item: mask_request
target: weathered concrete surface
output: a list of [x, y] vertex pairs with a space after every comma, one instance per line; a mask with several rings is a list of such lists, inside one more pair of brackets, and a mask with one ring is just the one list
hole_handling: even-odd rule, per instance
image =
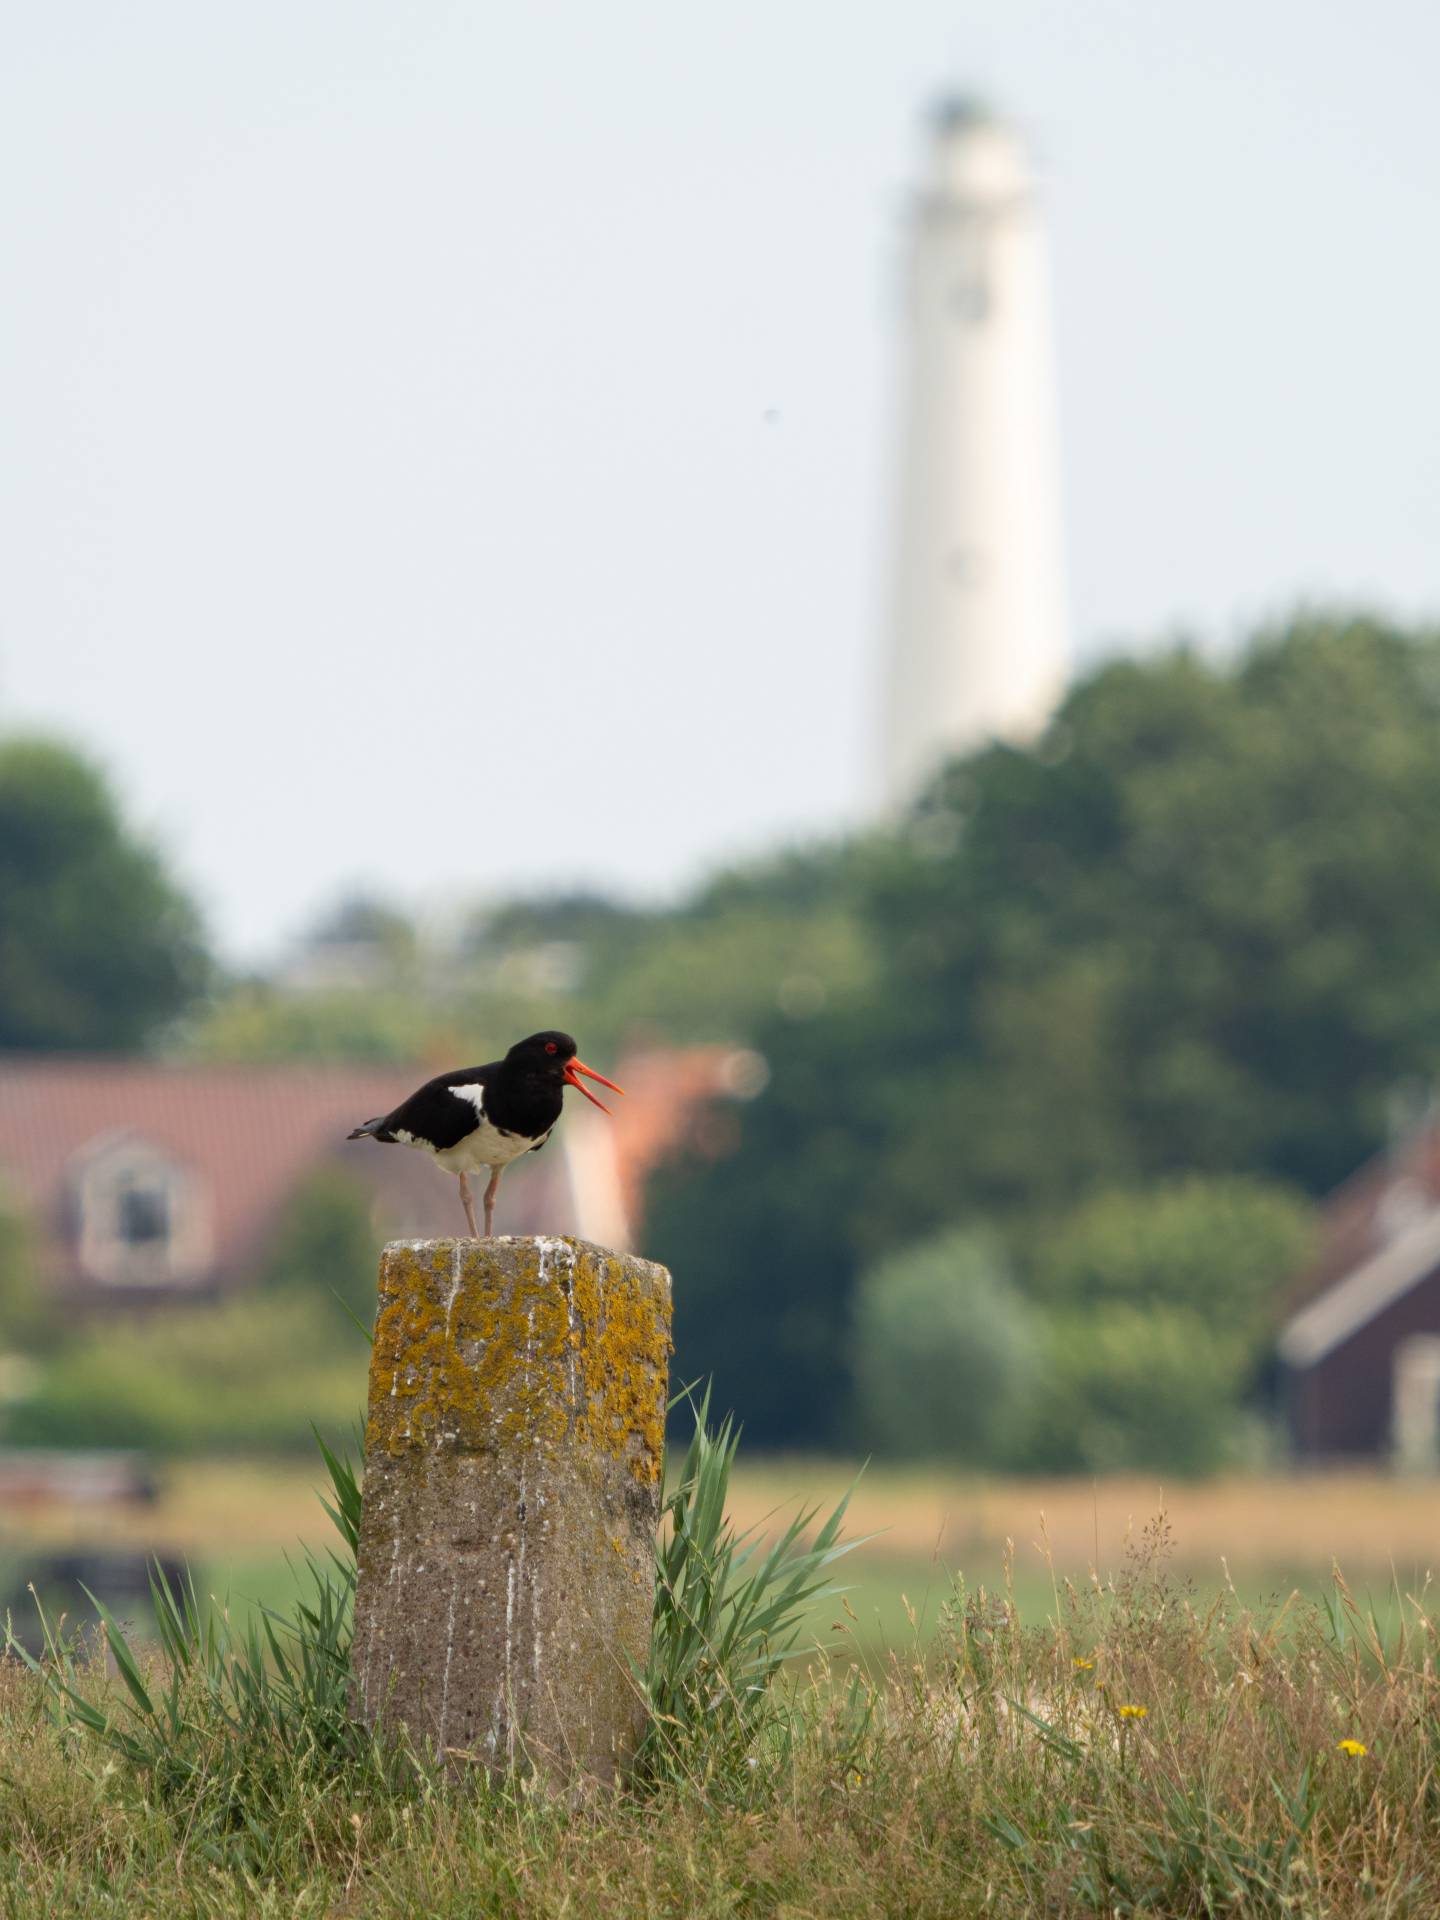
[[670, 1280], [665, 1268], [571, 1238], [503, 1238], [396, 1242], [384, 1250], [371, 1367], [354, 1644], [356, 1704], [367, 1721], [406, 1729], [417, 1746], [498, 1766], [518, 1758], [555, 1774], [611, 1780], [632, 1749], [644, 1722], [627, 1656], [643, 1665], [648, 1643], [670, 1344]]

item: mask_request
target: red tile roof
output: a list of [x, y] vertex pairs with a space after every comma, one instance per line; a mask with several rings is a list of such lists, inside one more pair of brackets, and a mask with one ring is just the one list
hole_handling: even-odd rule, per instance
[[1319, 1245], [1314, 1259], [1292, 1286], [1289, 1303], [1296, 1308], [1319, 1296], [1363, 1263], [1413, 1221], [1440, 1204], [1440, 1126], [1432, 1120], [1410, 1131], [1362, 1166], [1327, 1197], [1321, 1213]]
[[[75, 1167], [85, 1152], [106, 1139], [128, 1136], [160, 1149], [205, 1182], [216, 1254], [204, 1291], [249, 1279], [282, 1206], [307, 1175], [326, 1162], [347, 1164], [375, 1197], [376, 1235], [447, 1236], [463, 1226], [455, 1181], [417, 1153], [344, 1140], [351, 1127], [392, 1107], [426, 1075], [423, 1069], [175, 1064], [116, 1058], [0, 1056], [0, 1203], [12, 1198], [38, 1229], [40, 1258], [52, 1285], [93, 1295], [96, 1288], [78, 1268], [66, 1209]], [[497, 1222], [503, 1232], [576, 1233], [633, 1242], [647, 1180], [658, 1163], [684, 1141], [714, 1147], [728, 1120], [724, 1099], [736, 1088], [736, 1063], [755, 1062], [724, 1047], [650, 1050], [627, 1057], [615, 1072], [628, 1097], [616, 1102], [613, 1123], [581, 1107], [546, 1150], [506, 1172]]]
[[182, 1165], [206, 1178], [210, 1196], [216, 1252], [215, 1279], [223, 1284], [247, 1261], [299, 1179], [338, 1150], [349, 1127], [395, 1104], [415, 1083], [412, 1069], [341, 1070], [292, 1066], [172, 1066], [132, 1060], [10, 1057], [0, 1060], [0, 1178], [40, 1230], [47, 1265], [57, 1278], [70, 1279], [65, 1249], [65, 1205], [71, 1166], [77, 1154], [106, 1135], [134, 1135], [173, 1154]]

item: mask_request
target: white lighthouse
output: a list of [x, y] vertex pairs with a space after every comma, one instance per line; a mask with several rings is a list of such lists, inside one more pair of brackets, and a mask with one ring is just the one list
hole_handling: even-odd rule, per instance
[[1058, 446], [1044, 224], [1025, 150], [1014, 130], [977, 104], [947, 101], [933, 118], [928, 179], [914, 205], [908, 267], [907, 359], [902, 403], [898, 546], [891, 615], [881, 771], [885, 804], [902, 806], [946, 756], [994, 738], [1023, 739], [1041, 729], [1065, 685], [1069, 662], [1061, 523]]

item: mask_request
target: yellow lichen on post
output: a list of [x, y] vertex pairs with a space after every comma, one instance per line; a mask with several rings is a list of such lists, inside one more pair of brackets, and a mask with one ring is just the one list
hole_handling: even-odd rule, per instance
[[413, 1740], [449, 1754], [497, 1765], [522, 1757], [560, 1773], [612, 1777], [633, 1744], [642, 1720], [633, 1672], [646, 1656], [668, 1378], [670, 1287], [665, 1269], [573, 1239], [505, 1239], [394, 1243], [384, 1251], [371, 1368], [354, 1645], [356, 1701], [369, 1722], [403, 1727]]
[[534, 1263], [506, 1264], [468, 1277], [462, 1267], [474, 1242], [396, 1243], [386, 1249], [380, 1308], [374, 1331], [366, 1457], [437, 1444], [483, 1446], [498, 1432], [557, 1446], [565, 1438], [627, 1458], [635, 1477], [659, 1482], [665, 1413], [652, 1393], [657, 1371], [666, 1369], [670, 1342], [668, 1289], [635, 1287], [630, 1274], [636, 1263], [568, 1238], [518, 1243], [537, 1250]]

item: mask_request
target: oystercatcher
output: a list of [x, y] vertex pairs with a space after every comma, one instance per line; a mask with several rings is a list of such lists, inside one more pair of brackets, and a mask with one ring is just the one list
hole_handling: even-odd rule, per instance
[[512, 1045], [503, 1060], [444, 1073], [429, 1081], [387, 1115], [369, 1120], [346, 1136], [408, 1145], [428, 1152], [444, 1169], [456, 1173], [470, 1234], [478, 1235], [467, 1174], [488, 1168], [490, 1177], [483, 1196], [486, 1237], [492, 1234], [495, 1196], [504, 1167], [525, 1153], [543, 1148], [561, 1115], [565, 1085], [572, 1086], [607, 1114], [611, 1110], [582, 1084], [581, 1074], [623, 1094], [623, 1089], [579, 1060], [575, 1040], [564, 1032], [549, 1029]]

